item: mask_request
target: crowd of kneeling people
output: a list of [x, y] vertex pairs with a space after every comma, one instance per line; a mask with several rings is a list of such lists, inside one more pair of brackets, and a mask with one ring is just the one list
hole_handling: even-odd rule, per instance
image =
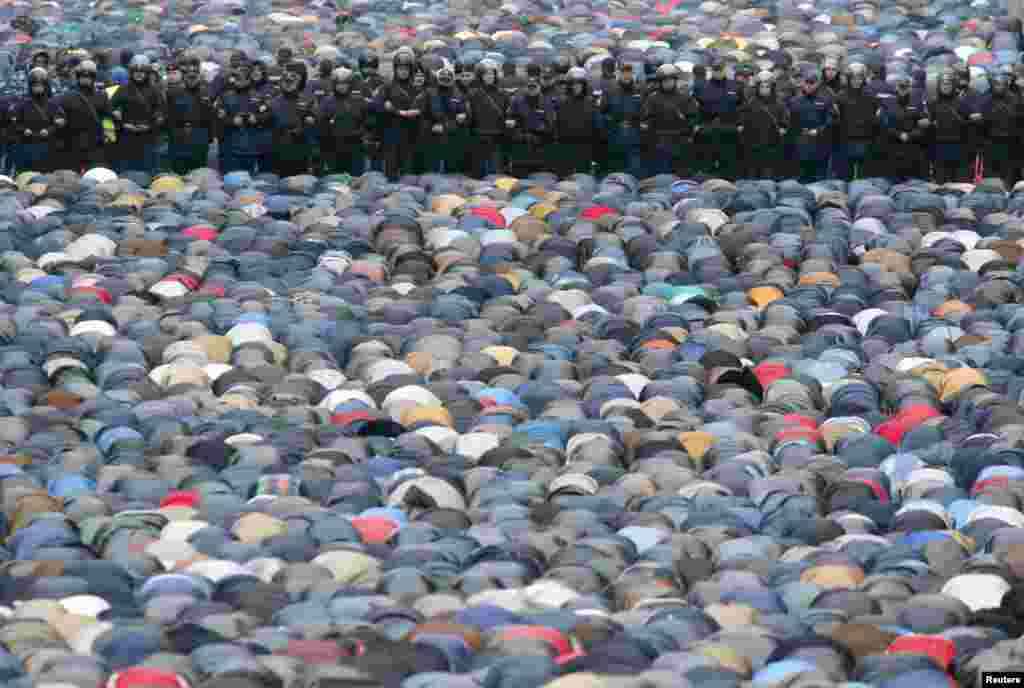
[[121, 171], [185, 173], [208, 165], [211, 144], [215, 142], [220, 170], [284, 175], [383, 172], [390, 177], [431, 172], [480, 176], [502, 172], [522, 177], [543, 170], [562, 175], [624, 171], [642, 177], [671, 173], [681, 176], [711, 175], [724, 178], [798, 178], [804, 182], [877, 176], [932, 179], [940, 183], [969, 180], [982, 173], [1014, 185], [1021, 173], [1018, 134], [1024, 97], [1012, 67], [994, 68], [985, 94], [974, 91], [966, 64], [942, 73], [931, 96], [921, 74], [885, 79], [884, 69], [858, 63], [755, 72], [749, 64], [730, 66], [717, 57], [685, 74], [675, 64], [635, 63], [607, 57], [593, 74], [569, 56], [525, 66], [525, 75], [513, 63], [452, 61], [403, 47], [392, 56], [391, 77], [384, 76], [379, 57], [368, 53], [352, 61], [323, 59], [312, 65], [283, 48], [272, 62], [251, 60], [238, 51], [212, 79], [207, 79], [198, 56], [185, 50], [160, 68], [144, 55], [133, 55], [110, 74], [82, 50], [74, 51], [55, 95], [55, 71], [46, 50], [34, 54], [29, 67], [27, 95], [2, 104], [6, 173], [106, 166]]

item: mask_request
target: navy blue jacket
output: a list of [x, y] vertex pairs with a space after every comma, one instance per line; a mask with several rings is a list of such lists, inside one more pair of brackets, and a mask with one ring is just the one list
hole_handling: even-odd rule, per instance
[[214, 102], [207, 89], [202, 83], [196, 89], [189, 89], [183, 85], [169, 89], [167, 96], [167, 123], [172, 142], [181, 145], [208, 145], [212, 138], [214, 119]]
[[[829, 130], [833, 123], [834, 103], [830, 98], [819, 91], [810, 96], [801, 93], [792, 97], [788, 104], [792, 129], [797, 138], [797, 154], [804, 160], [827, 158], [831, 135]], [[817, 136], [809, 136], [809, 130], [817, 130]]]
[[605, 102], [605, 125], [608, 130], [609, 141], [614, 145], [627, 146], [639, 146], [642, 140], [640, 126], [645, 94], [642, 85], [636, 84], [630, 88], [624, 88], [619, 84], [607, 92]]
[[707, 81], [696, 96], [701, 109], [701, 118], [705, 126], [737, 126], [739, 118], [739, 113], [742, 103], [742, 92], [736, 82], [728, 80], [712, 80]]
[[[260, 139], [271, 123], [270, 105], [253, 95], [250, 91], [238, 91], [232, 90], [225, 93], [217, 104], [217, 113], [220, 120], [226, 146], [237, 154], [246, 155], [256, 155], [260, 153]], [[242, 117], [241, 125], [235, 123], [235, 116]]]

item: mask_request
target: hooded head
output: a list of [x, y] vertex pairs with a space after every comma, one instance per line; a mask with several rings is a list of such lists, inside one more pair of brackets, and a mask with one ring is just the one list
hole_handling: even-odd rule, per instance
[[497, 63], [489, 59], [485, 59], [478, 64], [476, 70], [479, 81], [486, 87], [492, 87], [497, 85], [499, 78], [499, 69]]
[[308, 76], [305, 64], [297, 61], [293, 61], [286, 64], [283, 69], [281, 84], [281, 89], [284, 94], [290, 96], [295, 96], [301, 93], [305, 87]]
[[542, 86], [544, 89], [548, 89], [556, 85], [559, 75], [556, 68], [556, 65], [550, 64], [546, 64], [541, 67], [541, 72], [540, 77]]
[[434, 78], [439, 88], [444, 89], [449, 89], [454, 86], [455, 80], [455, 74], [452, 67], [449, 63], [445, 62], [434, 72]]
[[198, 87], [201, 83], [201, 64], [198, 56], [192, 53], [186, 53], [178, 63], [179, 69], [181, 72], [183, 81], [188, 88], [193, 89]]
[[38, 67], [48, 71], [50, 65], [50, 57], [48, 52], [44, 50], [39, 50], [34, 53], [32, 57], [31, 66], [34, 68]]
[[526, 73], [527, 78], [526, 85], [526, 91], [528, 96], [535, 98], [539, 96], [542, 90], [541, 73], [541, 68], [535, 64], [531, 64], [527, 66]]
[[395, 80], [402, 83], [406, 83], [412, 80], [414, 65], [414, 57], [411, 51], [401, 51], [395, 55], [393, 67]]
[[336, 66], [334, 61], [330, 58], [324, 57], [318, 64], [318, 74], [319, 78], [324, 79], [329, 78]]

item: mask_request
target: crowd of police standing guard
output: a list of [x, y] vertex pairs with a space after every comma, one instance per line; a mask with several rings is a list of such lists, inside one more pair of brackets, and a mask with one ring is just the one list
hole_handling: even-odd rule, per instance
[[686, 75], [672, 64], [618, 62], [606, 57], [597, 76], [566, 55], [545, 64], [528, 64], [524, 75], [492, 60], [452, 62], [403, 47], [393, 55], [391, 78], [385, 78], [374, 54], [339, 64], [326, 58], [311, 67], [283, 47], [272, 63], [251, 60], [239, 51], [211, 81], [204, 78], [199, 57], [184, 51], [161, 70], [145, 55], [127, 55], [113, 72], [83, 51], [66, 51], [56, 66], [46, 50], [32, 55], [25, 94], [0, 103], [6, 172], [109, 167], [119, 171], [185, 172], [207, 166], [211, 144], [217, 141], [217, 163], [222, 171], [272, 172], [278, 175], [383, 172], [391, 177], [432, 172], [482, 176], [502, 172], [523, 176], [542, 170], [562, 174], [625, 171], [642, 178], [664, 173], [739, 178], [798, 178], [805, 183], [828, 178], [931, 178], [940, 183], [969, 180], [981, 173], [1014, 184], [1021, 176], [1019, 135], [1023, 95], [1012, 68], [997, 69], [989, 78], [991, 87], [984, 95], [972, 89], [966, 65], [943, 72], [931, 97], [923, 82], [901, 74], [886, 80], [884, 70], [859, 64], [757, 72], [745, 64], [730, 70], [721, 58]]

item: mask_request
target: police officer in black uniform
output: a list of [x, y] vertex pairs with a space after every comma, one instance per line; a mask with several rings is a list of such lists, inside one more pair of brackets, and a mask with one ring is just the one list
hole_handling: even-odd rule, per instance
[[320, 128], [320, 137], [326, 169], [330, 173], [347, 173], [358, 177], [365, 172], [366, 153], [370, 108], [370, 102], [365, 94], [356, 89], [359, 83], [351, 70], [343, 67], [335, 70], [332, 76], [332, 91], [321, 103], [319, 108]]
[[776, 82], [774, 74], [768, 71], [762, 71], [755, 79], [755, 92], [744, 104], [740, 114], [740, 137], [746, 176], [750, 178], [774, 178], [779, 174], [784, 157], [784, 141], [789, 128], [789, 112], [785, 105], [779, 98], [775, 90]]
[[939, 184], [963, 180], [967, 173], [967, 163], [965, 156], [967, 149], [965, 142], [968, 136], [971, 113], [966, 103], [960, 99], [957, 89], [956, 75], [952, 72], [948, 71], [940, 75], [936, 97], [927, 105], [930, 116], [930, 131], [935, 169], [935, 179]]
[[644, 138], [641, 129], [643, 108], [645, 93], [637, 80], [632, 63], [625, 62], [620, 65], [617, 83], [606, 93], [603, 110], [608, 141], [608, 160], [603, 170], [605, 174], [617, 171], [625, 171], [639, 179], [647, 176], [643, 151]]
[[8, 122], [14, 141], [15, 166], [18, 172], [27, 171], [48, 172], [53, 170], [57, 161], [61, 131], [67, 125], [67, 118], [57, 99], [51, 98], [50, 75], [45, 69], [35, 67], [30, 70], [28, 77], [28, 92], [26, 97], [12, 107], [8, 114]]
[[827, 172], [832, 139], [831, 129], [833, 124], [834, 104], [828, 96], [819, 93], [820, 79], [816, 70], [809, 68], [802, 71], [802, 80], [801, 93], [791, 99], [788, 105], [791, 119], [791, 126], [796, 136], [795, 150], [800, 167], [800, 179], [803, 184], [824, 180]]
[[471, 110], [469, 100], [460, 87], [456, 84], [453, 66], [445, 62], [435, 74], [434, 84], [429, 90], [428, 104], [426, 120], [429, 124], [429, 130], [426, 134], [424, 145], [427, 158], [434, 166], [434, 171], [444, 174], [463, 174], [468, 168]]
[[409, 49], [398, 51], [393, 59], [394, 79], [380, 88], [376, 96], [376, 109], [383, 114], [384, 119], [382, 131], [386, 174], [393, 179], [412, 172], [420, 124], [425, 106], [425, 94], [414, 86], [415, 54]]
[[877, 97], [865, 92], [867, 77], [867, 67], [861, 63], [852, 63], [847, 70], [847, 87], [840, 95], [838, 101], [839, 118], [838, 125], [838, 147], [835, 159], [835, 176], [848, 181], [865, 177], [867, 169], [876, 170], [873, 165], [875, 142], [879, 133], [881, 105]]
[[684, 89], [678, 87], [680, 72], [672, 63], [660, 66], [656, 75], [659, 83], [659, 90], [649, 95], [646, 99], [641, 114], [642, 128], [646, 133], [649, 142], [648, 149], [651, 154], [647, 167], [651, 174], [674, 174], [681, 177], [690, 175], [694, 168], [693, 143], [694, 134], [699, 131], [699, 107], [695, 99]]
[[118, 89], [111, 101], [112, 117], [117, 128], [116, 161], [119, 171], [126, 170], [142, 171], [152, 174], [156, 172], [156, 149], [159, 131], [165, 124], [165, 114], [162, 108], [162, 100], [150, 84], [151, 61], [144, 55], [135, 55], [129, 65], [130, 82]]
[[538, 64], [529, 64], [526, 71], [527, 83], [523, 90], [513, 97], [506, 122], [506, 129], [509, 138], [512, 142], [510, 160], [511, 173], [518, 177], [526, 177], [535, 172], [550, 170], [547, 149], [554, 140], [555, 118], [555, 110], [552, 102], [544, 96], [541, 82], [542, 70]]
[[912, 179], [928, 179], [927, 134], [931, 124], [926, 103], [913, 95], [911, 79], [905, 75], [898, 75], [895, 79], [896, 98], [882, 102], [882, 136], [877, 158], [880, 170], [885, 170], [885, 175], [900, 182]]
[[469, 93], [469, 101], [471, 117], [470, 172], [482, 178], [503, 171], [502, 148], [506, 118], [510, 100], [499, 85], [499, 66], [494, 60], [484, 59], [477, 66], [477, 78], [474, 86]]
[[271, 103], [271, 127], [273, 134], [273, 153], [269, 169], [281, 177], [289, 177], [308, 173], [312, 151], [312, 133], [318, 123], [315, 103], [306, 95], [307, 71], [305, 63], [294, 61], [285, 65], [282, 77], [281, 92]]
[[742, 102], [739, 86], [727, 78], [725, 60], [718, 55], [711, 59], [711, 77], [700, 91], [697, 100], [700, 106], [701, 120], [703, 127], [697, 139], [700, 158], [699, 165], [701, 172], [726, 179], [735, 179], [738, 172], [738, 138], [739, 112]]
[[167, 99], [167, 120], [170, 137], [168, 153], [171, 169], [182, 175], [194, 169], [206, 167], [210, 144], [214, 133], [214, 103], [200, 74], [200, 59], [193, 53], [187, 53], [177, 62], [181, 73], [181, 83], [168, 88]]
[[1009, 191], [1017, 181], [1020, 165], [1020, 150], [1019, 133], [1021, 129], [1022, 110], [1020, 98], [1011, 91], [1010, 86], [1013, 75], [1011, 67], [1000, 68], [993, 76], [991, 83], [991, 93], [983, 101], [982, 105], [985, 127], [984, 135], [986, 175], [1003, 179]]
[[97, 68], [94, 62], [86, 60], [79, 63], [75, 70], [76, 88], [63, 96], [59, 101], [67, 117], [67, 125], [63, 132], [65, 143], [65, 161], [61, 167], [79, 171], [107, 164], [104, 152], [104, 134], [102, 120], [110, 115], [109, 100], [106, 92], [96, 87]]
[[572, 67], [567, 74], [568, 94], [562, 98], [556, 110], [555, 123], [556, 146], [554, 155], [555, 169], [559, 176], [566, 177], [576, 173], [590, 173], [596, 144], [602, 136], [601, 117], [599, 106], [590, 90], [586, 71], [580, 67]]
[[260, 162], [259, 138], [252, 134], [269, 126], [272, 120], [269, 104], [254, 95], [252, 91], [250, 64], [241, 61], [236, 68], [233, 77], [233, 88], [224, 94], [215, 104], [216, 112], [224, 138], [222, 171], [226, 173], [239, 170], [243, 170], [255, 174], [259, 172]]
[[470, 93], [475, 86], [476, 78], [476, 62], [470, 58], [466, 57], [460, 57], [455, 64], [455, 75], [456, 83], [464, 98], [469, 98]]

